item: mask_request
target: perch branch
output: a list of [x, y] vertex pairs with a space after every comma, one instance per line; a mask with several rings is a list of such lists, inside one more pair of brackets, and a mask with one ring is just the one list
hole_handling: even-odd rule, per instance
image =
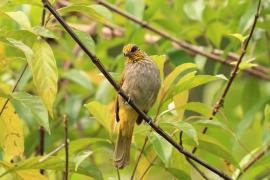
[[[208, 52], [203, 48], [190, 44], [185, 41], [176, 38], [167, 33], [156, 28], [149, 24], [145, 21], [139, 19], [131, 15], [126, 12], [121, 10], [109, 3], [103, 0], [96, 0], [96, 2], [102, 5], [116, 13], [138, 24], [144, 28], [149, 30], [161, 36], [166, 39], [170, 40], [172, 42], [177, 44], [181, 48], [189, 54], [193, 55], [197, 55], [198, 54], [223, 64], [231, 66], [235, 66], [234, 65], [230, 63], [236, 61], [236, 59], [239, 59], [238, 56], [232, 53], [228, 53], [227, 57], [225, 59], [222, 57], [223, 51], [219, 50], [214, 50], [214, 53]], [[263, 67], [257, 66], [259, 67], [248, 69], [246, 69], [245, 72], [256, 77], [260, 78], [264, 80], [270, 81], [270, 77], [265, 73], [265, 69]]]
[[176, 142], [166, 133], [159, 127], [154, 123], [153, 123], [151, 118], [137, 107], [133, 101], [130, 97], [126, 95], [119, 85], [113, 79], [111, 75], [106, 71], [104, 66], [96, 56], [88, 50], [88, 49], [82, 42], [67, 23], [65, 21], [52, 6], [48, 1], [49, 0], [42, 0], [44, 7], [48, 9], [54, 16], [57, 20], [64, 28], [69, 34], [78, 44], [91, 60], [102, 73], [115, 89], [122, 97], [125, 101], [127, 101], [132, 108], [142, 117], [143, 117], [144, 121], [148, 123], [157, 133], [165, 139], [178, 150], [178, 151], [191, 159], [192, 159], [213, 172], [221, 177], [225, 179], [231, 179], [229, 176], [215, 167], [212, 166], [207, 163], [186, 150]]

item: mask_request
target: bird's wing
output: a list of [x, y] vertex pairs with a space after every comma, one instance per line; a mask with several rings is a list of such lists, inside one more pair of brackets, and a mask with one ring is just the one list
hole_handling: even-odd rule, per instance
[[[117, 94], [115, 104], [115, 117], [117, 122], [121, 121], [120, 120], [119, 115], [119, 97]], [[121, 86], [119, 87], [122, 87], [124, 80], [124, 75], [122, 75], [119, 85]]]

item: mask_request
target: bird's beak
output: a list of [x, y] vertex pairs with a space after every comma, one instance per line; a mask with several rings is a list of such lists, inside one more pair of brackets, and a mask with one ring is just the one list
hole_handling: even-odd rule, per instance
[[132, 54], [132, 52], [126, 52], [128, 53], [124, 53], [125, 58], [126, 57], [130, 57]]

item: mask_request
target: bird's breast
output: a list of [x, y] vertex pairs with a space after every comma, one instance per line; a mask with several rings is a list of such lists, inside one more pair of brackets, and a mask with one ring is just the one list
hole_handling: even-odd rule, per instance
[[151, 107], [155, 100], [157, 96], [160, 86], [160, 78], [159, 71], [156, 65], [151, 61], [140, 61], [142, 62], [130, 63], [126, 64], [124, 78], [124, 82], [122, 87], [125, 92], [129, 95], [142, 110], [147, 110]]

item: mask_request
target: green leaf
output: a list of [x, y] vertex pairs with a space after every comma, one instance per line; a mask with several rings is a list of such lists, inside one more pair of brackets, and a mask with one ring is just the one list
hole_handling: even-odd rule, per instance
[[185, 110], [186, 109], [180, 108], [187, 103], [189, 95], [189, 91], [184, 91], [182, 92], [177, 94], [173, 97], [173, 101], [175, 106], [175, 109], [177, 113], [179, 119], [183, 119]]
[[93, 85], [89, 77], [84, 71], [75, 69], [72, 69], [68, 71], [63, 75], [64, 77], [77, 83], [83, 87], [90, 91], [93, 91]]
[[[28, 160], [21, 161], [15, 166], [9, 169], [0, 175], [0, 177], [2, 177], [7, 174], [10, 173], [17, 171], [31, 169], [40, 169], [51, 170], [62, 171], [65, 167], [65, 159], [57, 157], [58, 156], [50, 156], [49, 158], [43, 161], [41, 161], [43, 157], [33, 157], [26, 159]], [[74, 159], [70, 159], [69, 166], [69, 170], [70, 172], [82, 174], [100, 180], [104, 179], [103, 178], [101, 171], [94, 165], [83, 163], [75, 171], [76, 163]]]
[[28, 62], [31, 61], [31, 60], [33, 56], [33, 52], [31, 48], [23, 43], [24, 42], [20, 41], [10, 38], [6, 38], [6, 39], [10, 44], [23, 52]]
[[251, 160], [256, 156], [256, 154], [260, 149], [261, 148], [257, 148], [253, 150], [242, 158], [239, 164], [240, 168], [240, 169], [238, 168], [233, 172], [232, 177], [234, 179], [236, 179], [243, 168], [246, 167], [246, 166], [250, 161]]
[[[74, 140], [69, 143], [69, 154], [74, 154], [79, 151], [83, 150], [88, 146], [94, 144], [111, 145], [110, 141], [105, 139], [97, 138], [79, 138], [81, 139]], [[62, 149], [58, 152], [57, 156], [62, 157], [60, 156], [64, 156], [65, 152], [65, 151], [66, 150]]]
[[219, 21], [216, 21], [209, 23], [206, 28], [207, 28], [206, 33], [207, 39], [208, 37], [210, 41], [211, 39], [211, 41], [216, 47], [220, 47], [221, 41], [222, 41], [222, 37], [228, 34], [229, 31], [230, 33], [229, 29], [226, 24], [223, 23]]
[[75, 122], [77, 119], [79, 115], [82, 105], [82, 103], [83, 99], [81, 95], [71, 95], [70, 97], [69, 95], [69, 99], [68, 97], [65, 104], [65, 111], [67, 114], [69, 119], [73, 122]]
[[212, 81], [219, 80], [223, 79], [224, 81], [224, 76], [220, 75], [213, 76], [211, 75], [199, 75], [195, 76], [190, 78], [191, 79], [181, 80], [179, 81], [176, 86], [174, 90], [173, 88], [173, 92], [172, 90], [173, 95], [181, 92], [187, 90], [191, 89], [196, 87], [207, 83]]
[[163, 87], [168, 88], [169, 88], [174, 81], [177, 77], [179, 74], [188, 69], [195, 68], [196, 66], [195, 64], [191, 63], [187, 63], [180, 65], [175, 68], [165, 79], [163, 85]]
[[97, 12], [103, 16], [104, 17], [105, 17], [110, 20], [113, 20], [113, 17], [111, 11], [106, 8], [107, 7], [100, 5], [94, 4], [90, 6], [92, 8]]
[[154, 149], [159, 157], [164, 163], [167, 166], [172, 153], [172, 145], [168, 143], [165, 139], [156, 133], [155, 132], [151, 132], [148, 136], [149, 139], [152, 144]]
[[126, 0], [125, 3], [125, 7], [126, 11], [133, 15], [134, 16], [140, 19], [144, 18], [143, 17], [143, 14], [145, 6], [144, 0]]
[[248, 127], [250, 127], [250, 126], [256, 118], [254, 118], [257, 113], [258, 112], [263, 109], [268, 102], [269, 102], [270, 98], [270, 97], [265, 97], [267, 98], [259, 99], [253, 107], [251, 107], [249, 111], [245, 113], [244, 117], [242, 119], [238, 124], [236, 129], [236, 133], [239, 137], [241, 136], [243, 132], [245, 132]]
[[160, 71], [161, 82], [162, 80], [163, 82], [164, 76], [164, 64], [166, 60], [166, 55], [162, 55], [158, 56], [159, 55], [153, 55], [155, 56], [151, 56], [151, 57], [158, 67]]
[[40, 98], [41, 97], [31, 95], [27, 93], [23, 92], [14, 92], [11, 96], [13, 101], [14, 100], [17, 101], [19, 104], [30, 110], [30, 111], [33, 115], [37, 121], [39, 125], [43, 126], [48, 132], [50, 135], [50, 129], [49, 125], [48, 112], [44, 104]]
[[48, 29], [41, 26], [37, 26], [33, 28], [33, 32], [37, 35], [47, 38], [51, 38], [56, 39], [56, 38], [53, 32]]
[[215, 120], [199, 120], [192, 123], [193, 124], [199, 124], [205, 126], [213, 126], [223, 129], [229, 133], [230, 134], [237, 139], [237, 137], [235, 133], [227, 126], [219, 121]]
[[89, 50], [93, 53], [95, 54], [96, 50], [95, 43], [91, 36], [88, 33], [74, 29], [75, 32], [78, 36], [81, 41], [84, 42], [84, 43], [88, 49]]
[[[258, 64], [252, 63], [255, 59], [256, 58], [252, 58], [252, 59], [246, 61], [242, 61], [239, 66], [239, 69], [243, 70], [258, 66]], [[238, 63], [235, 61], [233, 62], [232, 62], [229, 64], [235, 65]]]
[[191, 177], [184, 171], [179, 169], [173, 168], [166, 168], [166, 170], [176, 178], [180, 180], [191, 180]]
[[86, 151], [82, 151], [77, 154], [75, 154], [77, 155], [73, 158], [76, 164], [75, 165], [75, 171], [77, 171], [79, 167], [80, 164], [88, 157], [93, 154], [93, 152], [88, 150], [84, 150]]
[[233, 33], [235, 34], [228, 34], [233, 37], [234, 37], [240, 41], [241, 43], [241, 44], [247, 39], [248, 35], [244, 36], [242, 34], [238, 33]]
[[218, 157], [225, 159], [223, 160], [227, 160], [231, 163], [238, 167], [239, 166], [237, 162], [230, 151], [224, 146], [221, 143], [214, 139], [209, 136], [205, 135], [200, 135], [199, 138], [199, 144], [198, 149], [206, 151], [215, 155]]
[[24, 12], [20, 11], [17, 11], [13, 12], [5, 12], [5, 14], [9, 16], [11, 18], [17, 23], [21, 26], [21, 28], [30, 30], [31, 28], [31, 24], [28, 18]]
[[53, 116], [53, 106], [57, 92], [57, 87], [58, 75], [56, 63], [53, 52], [50, 46], [43, 40], [38, 40], [34, 43], [33, 48], [34, 53], [33, 57], [28, 63], [33, 75], [33, 80], [38, 93], [46, 106], [51, 116]]
[[193, 20], [202, 21], [202, 15], [205, 8], [205, 4], [203, 0], [198, 0], [190, 2], [189, 2], [184, 5], [184, 11], [187, 16], [188, 17]]
[[83, 13], [87, 15], [97, 21], [103, 23], [108, 24], [114, 26], [116, 26], [110, 22], [112, 21], [106, 17], [105, 15], [100, 13], [101, 11], [104, 12], [99, 6], [97, 9], [97, 5], [83, 5], [75, 4], [73, 5], [58, 9], [58, 12], [63, 15], [64, 14], [71, 12], [78, 12]]
[[100, 103], [96, 101], [92, 101], [91, 103], [85, 104], [85, 106], [88, 110], [96, 119], [102, 126], [106, 128], [107, 131], [111, 132], [111, 127], [110, 123], [112, 118], [112, 113], [107, 106]]
[[178, 108], [182, 109], [189, 110], [200, 114], [207, 117], [210, 117], [212, 113], [210, 108], [206, 105], [202, 103], [198, 102], [190, 102]]
[[191, 124], [184, 121], [165, 121], [167, 122], [163, 122], [163, 123], [172, 125], [177, 128], [179, 128], [180, 132], [182, 130], [184, 134], [185, 134], [189, 137], [193, 139], [192, 140], [198, 145], [199, 144], [198, 137], [197, 133], [195, 129]]
[[266, 121], [270, 122], [270, 106], [268, 103], [265, 107], [264, 112], [264, 117], [265, 121]]

